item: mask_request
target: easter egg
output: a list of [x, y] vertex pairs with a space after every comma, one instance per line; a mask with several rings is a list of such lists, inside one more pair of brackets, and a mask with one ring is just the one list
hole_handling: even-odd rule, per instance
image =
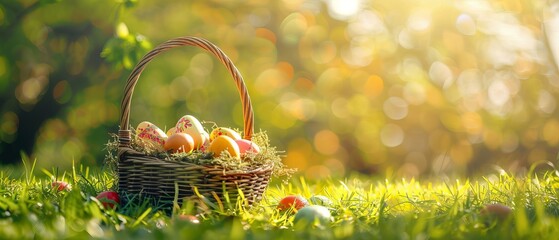
[[166, 140], [166, 141], [164, 145], [164, 149], [173, 153], [181, 152], [190, 153], [194, 148], [194, 139], [189, 135], [185, 133], [176, 133], [172, 135]]
[[146, 121], [140, 123], [136, 129], [136, 136], [141, 140], [140, 143], [143, 147], [156, 149], [159, 150], [163, 150], [163, 146], [168, 136], [158, 127], [154, 124]]
[[204, 140], [203, 144], [197, 149], [203, 152], [206, 152], [208, 149], [210, 145], [210, 141], [209, 134], [205, 133], [207, 134], [203, 135], [204, 136]]
[[483, 209], [480, 210], [481, 215], [486, 216], [495, 217], [498, 219], [503, 220], [507, 218], [511, 215], [512, 211], [512, 209], [505, 205], [496, 203], [494, 204], [489, 204], [485, 205]]
[[307, 199], [299, 195], [289, 195], [280, 200], [277, 207], [280, 211], [284, 211], [293, 208], [296, 210], [298, 210], [304, 207], [309, 205]]
[[120, 199], [118, 193], [113, 191], [104, 191], [106, 192], [102, 192], [97, 195], [96, 198], [100, 201], [104, 208], [113, 208], [113, 209], [120, 204]]
[[62, 181], [53, 181], [51, 184], [51, 186], [52, 188], [58, 190], [56, 191], [71, 190], [71, 185], [66, 182]]
[[182, 214], [178, 216], [178, 219], [181, 221], [192, 224], [199, 224], [200, 222], [200, 221], [197, 216], [192, 215]]
[[310, 224], [322, 226], [326, 226], [328, 224], [333, 221], [330, 211], [326, 207], [318, 205], [312, 205], [301, 208], [296, 214], [294, 220], [294, 224], [301, 224], [306, 225]]
[[309, 201], [314, 205], [318, 205], [328, 207], [332, 207], [333, 203], [328, 197], [321, 195], [315, 195], [311, 197], [310, 196]]
[[219, 136], [211, 142], [209, 146], [208, 151], [213, 153], [213, 156], [216, 157], [220, 156], [223, 151], [227, 151], [230, 155], [232, 157], [238, 158], [240, 155], [239, 148], [235, 141], [231, 138], [227, 136]]
[[254, 153], [258, 153], [260, 152], [260, 148], [254, 143], [249, 140], [243, 139], [237, 139], [235, 141], [239, 147], [240, 154], [243, 155], [250, 152]]
[[240, 134], [236, 132], [236, 131], [229, 128], [222, 127], [218, 127], [218, 128], [213, 129], [211, 133], [210, 134], [210, 141], [212, 141], [218, 137], [223, 135], [228, 136], [234, 140], [241, 139], [241, 138]]
[[196, 118], [190, 115], [186, 115], [182, 117], [181, 117], [177, 123], [175, 127], [176, 127], [176, 132], [189, 134], [194, 140], [194, 149], [198, 149], [204, 144], [207, 134], [202, 125]]
[[168, 135], [166, 136], [170, 136], [174, 134], [175, 132], [176, 134], [176, 127], [171, 127], [171, 128], [167, 130], [166, 134]]

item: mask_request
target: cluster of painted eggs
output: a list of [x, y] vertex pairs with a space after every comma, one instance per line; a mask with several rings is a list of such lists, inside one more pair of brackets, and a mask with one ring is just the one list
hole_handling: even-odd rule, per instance
[[145, 121], [140, 123], [136, 129], [136, 135], [140, 144], [144, 147], [174, 153], [182, 152], [189, 153], [195, 150], [212, 153], [214, 157], [220, 156], [223, 152], [227, 152], [231, 157], [239, 158], [251, 152], [256, 153], [260, 152], [260, 148], [254, 143], [248, 140], [240, 138], [242, 136], [233, 129], [222, 127], [218, 127], [214, 129], [208, 134], [205, 130], [200, 122], [194, 117], [190, 115], [185, 115], [179, 119], [175, 126], [165, 132], [152, 123]]

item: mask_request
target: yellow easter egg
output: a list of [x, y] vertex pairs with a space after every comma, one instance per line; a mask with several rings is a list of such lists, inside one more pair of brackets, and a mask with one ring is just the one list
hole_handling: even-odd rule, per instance
[[210, 141], [212, 141], [218, 137], [223, 135], [231, 137], [234, 140], [242, 139], [239, 133], [232, 129], [223, 127], [219, 127], [214, 129], [213, 129], [210, 135]]
[[236, 158], [240, 157], [240, 151], [238, 146], [236, 142], [231, 138], [227, 136], [224, 135], [216, 137], [209, 145], [208, 151], [212, 153], [214, 157], [218, 157], [224, 151], [228, 151], [229, 155]]
[[168, 137], [169, 137], [175, 133], [176, 133], [176, 127], [171, 127], [173, 128], [168, 129], [166, 133]]
[[163, 150], [163, 147], [168, 136], [158, 127], [154, 124], [146, 121], [140, 123], [136, 129], [136, 135], [139, 140], [139, 144], [146, 148], [156, 149], [159, 150]]
[[204, 144], [206, 137], [207, 133], [204, 129], [201, 123], [194, 117], [190, 115], [186, 115], [182, 117], [181, 117], [177, 123], [175, 127], [176, 128], [176, 132], [181, 133], [186, 133], [190, 135], [194, 140], [194, 147], [195, 149], [199, 149]]

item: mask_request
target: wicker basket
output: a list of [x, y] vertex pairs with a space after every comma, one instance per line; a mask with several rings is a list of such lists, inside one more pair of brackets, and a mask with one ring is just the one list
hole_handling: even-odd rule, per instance
[[246, 200], [245, 204], [251, 205], [261, 200], [263, 193], [267, 187], [272, 173], [272, 166], [256, 167], [250, 171], [227, 170], [219, 166], [206, 166], [187, 162], [173, 161], [162, 159], [136, 151], [131, 146], [131, 131], [129, 127], [130, 107], [131, 100], [135, 86], [142, 72], [148, 63], [159, 54], [173, 48], [183, 46], [195, 46], [210, 52], [224, 64], [232, 76], [240, 95], [243, 110], [244, 130], [244, 138], [250, 140], [253, 133], [253, 111], [249, 95], [241, 75], [228, 57], [216, 46], [207, 40], [195, 37], [180, 37], [161, 44], [145, 55], [134, 68], [127, 81], [122, 102], [120, 121], [118, 156], [118, 184], [119, 192], [129, 194], [140, 194], [144, 196], [155, 198], [164, 202], [172, 202], [177, 195], [179, 201], [185, 198], [199, 196], [197, 192], [213, 202], [225, 203], [228, 198], [230, 203], [237, 204], [237, 196], [241, 190]]

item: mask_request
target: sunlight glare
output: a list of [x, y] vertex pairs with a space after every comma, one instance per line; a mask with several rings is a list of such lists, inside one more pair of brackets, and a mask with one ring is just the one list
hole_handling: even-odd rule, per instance
[[380, 133], [381, 141], [385, 146], [390, 147], [394, 147], [398, 146], [402, 144], [404, 140], [405, 134], [401, 127], [397, 125], [392, 123], [387, 123], [382, 129]]
[[467, 14], [462, 14], [457, 17], [456, 22], [456, 27], [459, 32], [465, 35], [475, 35], [476, 31], [477, 31], [476, 26], [475, 20], [469, 15]]
[[341, 20], [345, 20], [356, 14], [361, 8], [361, 0], [328, 0], [328, 11], [331, 17], [335, 19]]

